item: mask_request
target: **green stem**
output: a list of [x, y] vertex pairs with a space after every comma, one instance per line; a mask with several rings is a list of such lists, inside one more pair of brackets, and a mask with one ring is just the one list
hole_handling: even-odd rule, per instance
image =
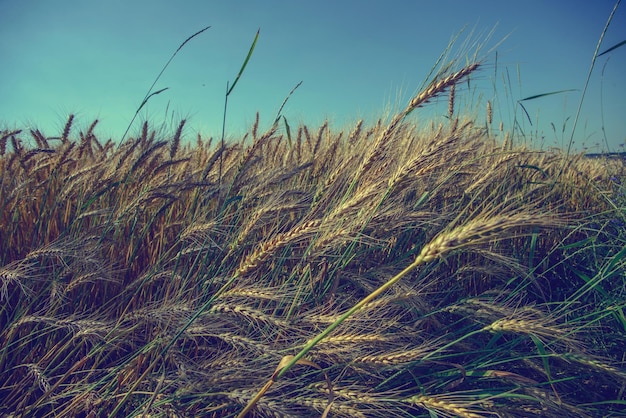
[[293, 357], [290, 362], [286, 364], [273, 380], [275, 381], [280, 378], [303, 357], [316, 345], [327, 336], [343, 322], [349, 317], [376, 298], [400, 280], [419, 265], [424, 263], [424, 257], [419, 255], [414, 262], [374, 291], [364, 298], [343, 314], [334, 322], [330, 325], [321, 333], [313, 339], [309, 341], [301, 351]]

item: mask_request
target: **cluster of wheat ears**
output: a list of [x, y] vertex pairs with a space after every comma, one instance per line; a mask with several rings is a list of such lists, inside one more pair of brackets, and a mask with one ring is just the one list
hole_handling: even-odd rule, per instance
[[[478, 62], [439, 75], [396, 116], [369, 126], [361, 121], [350, 131], [334, 133], [327, 122], [314, 132], [305, 126], [286, 132], [276, 125], [259, 133], [258, 120], [243, 139], [222, 144], [198, 137], [196, 142], [184, 137], [184, 120], [173, 135], [158, 134], [145, 123], [137, 136], [120, 142], [101, 141], [94, 135], [95, 122], [83, 132], [76, 129], [71, 115], [60, 137], [48, 137], [37, 130], [0, 133], [0, 416], [256, 416], [433, 417], [609, 416], [624, 407], [626, 332], [624, 200], [619, 201], [621, 164], [553, 151], [539, 151], [496, 140], [490, 132], [491, 106], [484, 124], [453, 114], [453, 88], [477, 70]], [[405, 118], [425, 102], [452, 90], [450, 119], [425, 125]]]

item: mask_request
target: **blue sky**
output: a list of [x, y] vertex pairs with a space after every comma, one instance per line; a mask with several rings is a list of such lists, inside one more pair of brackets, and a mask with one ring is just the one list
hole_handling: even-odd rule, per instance
[[[243, 76], [229, 97], [227, 136], [237, 137], [249, 129], [259, 110], [262, 130], [269, 127], [286, 95], [299, 81], [303, 82], [282, 111], [292, 127], [301, 122], [316, 127], [328, 117], [334, 130], [351, 125], [361, 118], [370, 123], [402, 107], [417, 92], [448, 41], [464, 27], [468, 28], [460, 38], [482, 41], [483, 69], [457, 92], [457, 102], [483, 121], [486, 100], [494, 102], [495, 120], [510, 128], [516, 116], [534, 147], [566, 147], [596, 44], [615, 2], [611, 0], [440, 1], [410, 0], [366, 1], [208, 0], [204, 1], [118, 0], [98, 1], [76, 0], [0, 0], [0, 129], [38, 128], [51, 137], [59, 134], [69, 113], [77, 114], [77, 128], [86, 128], [96, 117], [100, 120], [96, 133], [101, 137], [120, 138], [151, 83], [167, 60], [185, 38], [209, 24], [212, 28], [190, 41], [170, 65], [155, 88], [170, 88], [150, 100], [129, 132], [136, 133], [143, 119], [172, 132], [181, 118], [189, 119], [184, 135], [191, 140], [198, 135], [220, 137], [226, 82], [234, 80], [258, 28], [261, 32], [256, 49]], [[576, 131], [574, 147], [598, 150], [596, 143], [620, 152], [626, 136], [626, 46], [597, 59]], [[626, 39], [626, 6], [621, 5], [608, 29], [601, 51]], [[431, 117], [444, 120], [446, 97], [411, 116], [416, 123], [429, 123]], [[524, 102], [533, 123], [528, 123], [516, 102], [524, 97], [565, 89], [578, 90]]]

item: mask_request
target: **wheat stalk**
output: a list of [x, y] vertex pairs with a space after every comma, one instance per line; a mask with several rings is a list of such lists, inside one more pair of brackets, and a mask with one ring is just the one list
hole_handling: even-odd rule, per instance
[[480, 67], [480, 63], [474, 63], [464, 67], [464, 68], [441, 79], [436, 79], [431, 82], [426, 89], [421, 92], [412, 99], [404, 110], [396, 115], [379, 136], [377, 140], [370, 149], [354, 176], [355, 180], [360, 179], [361, 175], [367, 171], [377, 161], [382, 160], [390, 145], [389, 142], [395, 132], [400, 124], [411, 112], [420, 107], [443, 92], [447, 89], [455, 85]]

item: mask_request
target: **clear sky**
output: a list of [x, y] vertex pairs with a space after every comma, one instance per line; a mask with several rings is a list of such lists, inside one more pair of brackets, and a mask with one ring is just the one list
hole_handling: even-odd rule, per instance
[[[468, 28], [459, 40], [465, 40], [473, 28], [471, 39], [484, 41], [482, 70], [457, 92], [457, 103], [472, 104], [478, 117], [483, 119], [486, 100], [493, 101], [495, 122], [510, 126], [517, 115], [528, 137], [533, 137], [537, 147], [566, 146], [596, 45], [615, 0], [473, 0], [302, 1], [294, 0], [190, 0], [186, 1], [140, 0], [0, 0], [0, 129], [38, 128], [51, 137], [59, 134], [69, 113], [76, 113], [78, 128], [85, 128], [97, 117], [100, 121], [95, 133], [102, 137], [120, 138], [157, 73], [184, 39], [207, 25], [211, 28], [185, 45], [154, 88], [170, 88], [149, 101], [130, 132], [136, 134], [143, 119], [172, 131], [182, 117], [189, 120], [184, 136], [194, 140], [199, 131], [204, 136], [220, 137], [226, 84], [234, 80], [257, 30], [261, 30], [257, 46], [243, 76], [229, 97], [227, 135], [237, 136], [249, 129], [259, 110], [262, 130], [269, 127], [286, 95], [299, 81], [303, 82], [282, 111], [293, 128], [303, 121], [315, 128], [328, 117], [334, 130], [362, 119], [372, 124], [390, 110], [402, 108], [419, 87], [452, 37], [464, 27]], [[622, 151], [626, 133], [626, 45], [597, 59], [576, 131], [576, 148], [609, 144], [611, 151]], [[601, 47], [602, 51], [626, 39], [626, 5], [620, 5]], [[444, 98], [412, 116], [416, 122], [446, 115]], [[532, 121], [531, 126], [515, 102], [528, 96], [566, 89], [578, 90], [524, 102]], [[485, 36], [495, 27], [492, 37], [485, 41]]]

